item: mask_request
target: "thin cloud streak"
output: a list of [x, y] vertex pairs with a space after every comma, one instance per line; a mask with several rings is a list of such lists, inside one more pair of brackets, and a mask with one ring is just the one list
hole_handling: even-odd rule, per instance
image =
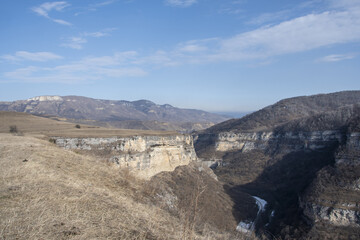
[[63, 10], [65, 8], [71, 5], [64, 1], [60, 1], [58, 2], [46, 2], [37, 7], [35, 7], [31, 8], [32, 11], [36, 13], [40, 16], [42, 16], [50, 20], [59, 24], [64, 25], [70, 26], [73, 25], [69, 22], [61, 19], [56, 19], [49, 16], [49, 12], [53, 11], [54, 10], [59, 12]]
[[6, 55], [0, 56], [0, 58], [4, 59], [5, 60], [14, 62], [25, 61], [30, 61], [45, 62], [51, 60], [55, 60], [62, 59], [63, 57], [50, 52], [33, 52], [21, 51], [17, 51], [15, 54], [11, 55]]
[[167, 5], [175, 7], [188, 7], [198, 2], [196, 1], [198, 0], [167, 0], [165, 1], [166, 5]]
[[79, 50], [83, 49], [83, 45], [88, 42], [87, 38], [85, 37], [89, 37], [98, 38], [103, 37], [110, 36], [110, 32], [114, 31], [118, 28], [108, 28], [95, 32], [85, 32], [78, 35], [80, 36], [74, 36], [66, 39], [65, 43], [61, 44], [62, 47], [65, 47]]
[[74, 49], [81, 50], [83, 48], [83, 44], [87, 43], [87, 40], [85, 38], [79, 37], [70, 37], [65, 43], [61, 44], [61, 46]]
[[340, 61], [352, 59], [356, 57], [356, 55], [354, 54], [331, 54], [333, 55], [324, 56], [324, 57], [319, 59], [318, 61], [321, 62], [338, 62]]
[[147, 75], [146, 71], [140, 67], [136, 66], [129, 66], [129, 62], [134, 59], [137, 53], [135, 52], [120, 52], [122, 53], [117, 53], [112, 56], [94, 57], [86, 57], [79, 61], [53, 67], [44, 67], [30, 66], [16, 69], [16, 70], [4, 73], [2, 77], [6, 82], [46, 82], [69, 83], [69, 84], [76, 83], [112, 79], [117, 79], [125, 77], [139, 77]]

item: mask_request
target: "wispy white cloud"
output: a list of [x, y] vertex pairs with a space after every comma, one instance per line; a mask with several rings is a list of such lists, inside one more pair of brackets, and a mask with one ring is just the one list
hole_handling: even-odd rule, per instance
[[198, 0], [165, 0], [165, 3], [170, 6], [179, 7], [188, 7], [198, 2], [196, 1]]
[[83, 49], [83, 45], [88, 42], [88, 37], [100, 38], [101, 37], [110, 36], [110, 33], [115, 30], [117, 29], [115, 28], [108, 28], [95, 32], [88, 32], [80, 33], [79, 36], [75, 36], [67, 38], [63, 44], [61, 44], [61, 46], [71, 48], [76, 49], [78, 50]]
[[247, 21], [248, 24], [259, 25], [265, 24], [266, 23], [270, 23], [276, 21], [287, 19], [290, 12], [289, 10], [283, 10], [281, 11], [269, 13], [264, 13]]
[[107, 28], [99, 31], [93, 32], [85, 32], [80, 35], [84, 35], [82, 36], [97, 37], [95, 38], [101, 37], [110, 36], [110, 33], [116, 30], [118, 28]]
[[69, 25], [67, 26], [73, 25], [69, 22], [61, 19], [56, 19], [49, 16], [49, 12], [53, 11], [54, 10], [59, 12], [63, 10], [65, 8], [71, 5], [64, 1], [59, 1], [57, 2], [46, 2], [42, 4], [39, 6], [31, 8], [33, 12], [37, 13], [40, 16], [42, 16], [51, 20], [54, 22], [55, 22], [62, 25]]
[[263, 62], [267, 59], [273, 58], [277, 56], [302, 52], [324, 47], [355, 42], [360, 42], [360, 10], [355, 8], [350, 8], [345, 10], [327, 11], [315, 14], [310, 14], [285, 21], [275, 25], [260, 27], [254, 30], [242, 33], [229, 38], [216, 38], [199, 40], [195, 40], [178, 44], [173, 50], [167, 51], [159, 51], [151, 56], [141, 58], [137, 63], [142, 63], [163, 64], [164, 66], [184, 64], [197, 64], [213, 62], [230, 61], [239, 61], [258, 60]]
[[53, 67], [40, 67], [30, 66], [16, 69], [16, 70], [4, 73], [2, 77], [5, 81], [26, 82], [49, 82], [70, 83], [74, 83], [91, 81], [112, 79], [116, 79], [126, 77], [139, 77], [148, 74], [145, 70], [138, 66], [130, 65], [129, 64], [136, 56], [137, 52], [119, 52], [121, 53], [116, 53], [112, 56], [92, 57], [86, 57], [78, 61], [72, 62], [68, 64], [60, 65]]
[[186, 44], [182, 46], [179, 49], [179, 51], [183, 52], [187, 52], [191, 53], [198, 52], [206, 51], [207, 49], [207, 47], [205, 46], [203, 46], [195, 44]]
[[[345, 4], [346, 0], [341, 0], [345, 3], [337, 9], [333, 6], [326, 11], [308, 14], [275, 24], [261, 27], [226, 38], [214, 38], [193, 40], [177, 44], [171, 49], [165, 50], [160, 49], [147, 56], [133, 51], [117, 53], [110, 56], [87, 57], [75, 62], [50, 68], [46, 67], [28, 67], [5, 73], [2, 78], [15, 81], [41, 81], [72, 82], [113, 78], [144, 76], [147, 72], [145, 68], [175, 66], [186, 64], [204, 64], [212, 62], [239, 61], [254, 62], [253, 66], [272, 63], [279, 56], [303, 52], [336, 45], [360, 42], [360, 8], [355, 5], [349, 6]], [[87, 37], [101, 37], [107, 34], [103, 31], [80, 34], [79, 39], [70, 39], [74, 43], [73, 48], [81, 48]], [[320, 61], [333, 62], [355, 58], [357, 54], [334, 54], [323, 57]], [[10, 61], [15, 56], [10, 55], [4, 58]], [[321, 0], [329, 3], [330, 0]]]
[[360, 41], [360, 11], [354, 10], [347, 10], [349, 11], [325, 12], [318, 14], [311, 14], [280, 23], [273, 26], [261, 28], [240, 34], [228, 39], [224, 39], [221, 43], [221, 47], [218, 54], [213, 55], [217, 58], [235, 59], [268, 57], [311, 50], [317, 48], [336, 44], [347, 43], [356, 41]]
[[32, 61], [43, 62], [51, 60], [55, 60], [62, 59], [63, 57], [50, 52], [33, 52], [21, 51], [17, 51], [15, 54], [11, 55], [6, 55], [0, 56], [0, 58], [4, 59], [5, 60], [14, 62], [25, 61]]
[[244, 8], [245, 9], [242, 5], [245, 3], [246, 3], [247, 0], [239, 0], [235, 1], [229, 1], [231, 2], [225, 1], [221, 4], [224, 4], [219, 8], [218, 13], [223, 14], [237, 15], [238, 14], [243, 13], [245, 12]]
[[355, 7], [360, 7], [360, 1], [358, 0], [327, 0], [332, 7], [335, 8], [345, 8], [347, 9]]
[[136, 65], [151, 65], [170, 66], [175, 66], [180, 64], [180, 59], [171, 53], [164, 51], [161, 50], [157, 51], [151, 55], [147, 56], [140, 56], [136, 59], [135, 59], [131, 62]]
[[340, 61], [352, 59], [356, 57], [356, 55], [354, 54], [331, 54], [333, 55], [328, 55], [323, 57], [317, 60], [320, 62], [338, 62]]
[[87, 12], [92, 11], [97, 11], [99, 8], [107, 6], [112, 4], [118, 2], [118, 0], [106, 0], [108, 1], [104, 1], [97, 3], [89, 4], [89, 5], [83, 8], [82, 8], [81, 12], [79, 12], [75, 13], [75, 17], [76, 16], [87, 13]]
[[61, 44], [61, 46], [70, 48], [79, 50], [83, 48], [83, 44], [87, 43], [87, 40], [85, 38], [81, 37], [71, 37], [67, 39], [65, 43]]
[[116, 2], [118, 0], [107, 0], [109, 1], [105, 1], [97, 3], [90, 5], [90, 6], [95, 8], [104, 6], [112, 4]]

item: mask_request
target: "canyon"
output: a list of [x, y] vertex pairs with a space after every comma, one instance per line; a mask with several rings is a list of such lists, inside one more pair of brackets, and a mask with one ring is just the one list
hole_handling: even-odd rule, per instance
[[[320, 238], [341, 239], [358, 238], [360, 234], [360, 224], [359, 220], [360, 212], [359, 200], [360, 195], [358, 186], [360, 177], [359, 164], [359, 153], [360, 137], [359, 120], [360, 113], [359, 108], [360, 96], [359, 92], [343, 92], [327, 95], [319, 95], [286, 99], [240, 119], [229, 120], [197, 133], [194, 137], [196, 151], [200, 159], [212, 159], [218, 162], [214, 171], [235, 203], [235, 208], [239, 208], [244, 201], [244, 195], [257, 196], [265, 199], [268, 203], [261, 220], [257, 221], [255, 228], [258, 234], [268, 232], [285, 239], [292, 238], [296, 239], [309, 237]], [[238, 219], [242, 222], [253, 222], [255, 218], [254, 214], [239, 214]], [[333, 229], [333, 233], [327, 233], [325, 229]]]
[[168, 136], [133, 136], [129, 137], [91, 138], [77, 138], [51, 137], [51, 140], [58, 146], [67, 149], [76, 150], [80, 150], [84, 153], [91, 154], [104, 158], [122, 168], [126, 168], [136, 173], [136, 175], [147, 179], [163, 171], [173, 171], [177, 166], [188, 165], [190, 162], [198, 160], [194, 149], [192, 136], [176, 134]]
[[[172, 221], [167, 224], [177, 224], [183, 228], [182, 233], [177, 233], [177, 237], [190, 238], [196, 235], [210, 239], [236, 239], [240, 237], [259, 239], [315, 239], [359, 239], [360, 232], [360, 91], [351, 91], [286, 99], [239, 119], [232, 119], [190, 134], [183, 134], [173, 131], [152, 131], [106, 128], [82, 124], [77, 125], [60, 119], [45, 118], [24, 113], [0, 112], [0, 141], [3, 152], [2, 165], [11, 164], [12, 168], [20, 169], [20, 162], [41, 170], [41, 183], [61, 172], [61, 179], [72, 178], [91, 179], [92, 184], [101, 185], [86, 172], [97, 176], [98, 168], [101, 173], [100, 178], [107, 184], [100, 189], [108, 189], [105, 195], [98, 193], [89, 196], [124, 198], [139, 203], [142, 209], [153, 208], [164, 216], [170, 213]], [[46, 103], [64, 101], [62, 96], [30, 98], [29, 102], [37, 101]], [[92, 188], [82, 179], [75, 187], [81, 187], [80, 193]], [[10, 197], [16, 182], [4, 187], [2, 192]], [[18, 132], [12, 136], [8, 134], [10, 125], [17, 125]], [[142, 217], [147, 224], [153, 221], [151, 217]], [[160, 236], [150, 228], [145, 233]], [[87, 170], [82, 172], [81, 167], [71, 168], [79, 163]], [[15, 158], [17, 165], [6, 160]], [[22, 152], [14, 152], [18, 147]], [[61, 191], [66, 195], [66, 188]]]

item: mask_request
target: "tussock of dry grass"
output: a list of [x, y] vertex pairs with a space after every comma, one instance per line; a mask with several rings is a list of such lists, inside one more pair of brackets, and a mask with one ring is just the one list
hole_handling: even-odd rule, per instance
[[[183, 234], [182, 223], [179, 219], [158, 207], [139, 199], [139, 193], [146, 183], [127, 172], [115, 168], [110, 164], [99, 161], [94, 158], [58, 148], [54, 145], [46, 141], [24, 136], [13, 136], [9, 134], [0, 134], [0, 239], [190, 239]], [[234, 239], [227, 235], [205, 228], [202, 235], [195, 233], [191, 235], [193, 239]]]

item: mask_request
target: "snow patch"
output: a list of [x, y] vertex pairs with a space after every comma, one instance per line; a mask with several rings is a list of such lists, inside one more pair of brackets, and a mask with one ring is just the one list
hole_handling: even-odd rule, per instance
[[257, 215], [254, 221], [254, 222], [245, 222], [241, 221], [236, 228], [237, 231], [245, 233], [249, 233], [253, 231], [254, 229], [255, 221], [256, 222], [260, 215], [260, 213], [265, 211], [265, 208], [267, 204], [267, 201], [256, 196], [252, 196], [255, 200], [259, 210], [258, 209]]
[[271, 218], [274, 217], [275, 213], [275, 210], [272, 210], [271, 215], [270, 213]]
[[253, 231], [253, 222], [243, 222], [241, 221], [236, 228], [237, 231], [245, 233], [249, 233], [249, 232]]
[[259, 214], [259, 213], [265, 211], [265, 206], [267, 205], [267, 201], [256, 196], [251, 196], [254, 198], [259, 209], [258, 212], [258, 216]]

